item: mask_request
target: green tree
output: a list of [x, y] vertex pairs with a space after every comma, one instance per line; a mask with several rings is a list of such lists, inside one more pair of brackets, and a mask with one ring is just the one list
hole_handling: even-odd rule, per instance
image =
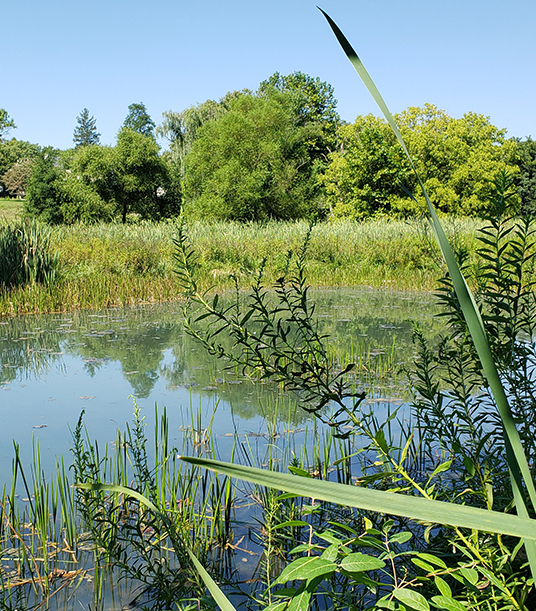
[[163, 158], [159, 156], [159, 148], [153, 137], [145, 135], [127, 127], [123, 127], [119, 133], [117, 144], [115, 148], [115, 158], [117, 181], [116, 200], [120, 216], [123, 223], [127, 221], [127, 214], [132, 213], [138, 214], [143, 218], [161, 218], [178, 211], [171, 191], [171, 183], [168, 166]]
[[196, 106], [192, 106], [181, 112], [168, 111], [163, 113], [163, 123], [156, 129], [157, 134], [164, 137], [169, 141], [172, 159], [172, 161], [177, 167], [177, 173], [182, 179], [184, 172], [184, 162], [186, 155], [190, 152], [192, 145], [196, 138], [198, 129], [207, 122], [220, 117], [227, 111], [227, 107], [224, 103], [211, 100], [210, 100]]
[[40, 152], [33, 164], [26, 194], [25, 211], [30, 216], [34, 216], [45, 222], [52, 223], [61, 223], [63, 218], [61, 206], [64, 196], [62, 185], [65, 174], [61, 167], [61, 153], [49, 147]]
[[180, 210], [180, 199], [170, 176], [169, 163], [159, 153], [159, 147], [154, 139], [127, 128], [122, 128], [115, 147], [97, 145], [80, 147], [63, 153], [46, 150], [33, 166], [28, 189], [27, 213], [49, 223], [106, 222], [119, 217], [125, 223], [130, 212], [143, 219], [159, 219], [177, 214]]
[[332, 154], [330, 163], [320, 180], [326, 189], [326, 197], [334, 217], [361, 219], [396, 209], [403, 200], [407, 205], [402, 185], [413, 187], [413, 175], [401, 149], [387, 124], [383, 121], [371, 115], [357, 117], [355, 123], [340, 127], [340, 134], [344, 150]]
[[[489, 195], [493, 177], [513, 167], [516, 146], [514, 142], [505, 138], [505, 132], [492, 125], [487, 117], [469, 112], [457, 120], [428, 103], [422, 108], [410, 108], [395, 117], [421, 179], [434, 205], [444, 213], [470, 215], [485, 215], [489, 206]], [[419, 211], [419, 203], [408, 194], [418, 193], [414, 176], [386, 122], [370, 116], [357, 118], [355, 124], [341, 128], [341, 150], [331, 154], [331, 163], [320, 180], [326, 189], [327, 202], [335, 216], [361, 218], [379, 214], [411, 215]]]
[[217, 118], [206, 122], [197, 129], [197, 136], [185, 161], [184, 187], [185, 209], [190, 216], [244, 221], [253, 220], [298, 218], [316, 214], [320, 207], [314, 160], [310, 158], [308, 143], [318, 137], [321, 127], [311, 122], [298, 126], [293, 106], [294, 98], [292, 94], [272, 89], [269, 94], [261, 97], [250, 93], [243, 93], [230, 99], [227, 111]]
[[110, 221], [114, 218], [116, 206], [115, 201], [117, 186], [114, 149], [108, 146], [95, 145], [91, 146], [82, 146], [76, 149], [69, 162], [68, 170], [64, 172], [64, 178], [61, 185], [62, 199], [60, 208], [62, 218], [62, 222], [70, 224], [79, 221], [87, 222]]
[[20, 141], [15, 139], [5, 140], [0, 140], [0, 193], [7, 189], [2, 177], [8, 171], [18, 162], [27, 159], [34, 159], [40, 154], [40, 146], [24, 141]]
[[517, 163], [520, 171], [517, 177], [517, 183], [519, 194], [521, 201], [521, 210], [524, 215], [536, 215], [536, 142], [529, 137], [526, 140], [517, 142], [517, 154], [518, 158]]
[[13, 119], [11, 118], [6, 110], [0, 107], [0, 142], [11, 129], [16, 129], [16, 125]]
[[515, 146], [513, 142], [506, 139], [506, 130], [498, 128], [491, 124], [489, 118], [472, 112], [464, 114], [460, 119], [451, 118], [446, 112], [430, 104], [425, 104], [424, 108], [410, 107], [395, 117], [426, 189], [435, 206], [444, 212], [467, 215], [483, 215], [487, 211], [492, 179], [512, 166]]
[[148, 113], [144, 103], [133, 103], [128, 108], [129, 111], [123, 124], [123, 128], [128, 128], [145, 136], [155, 137], [155, 124]]
[[95, 118], [89, 114], [89, 110], [85, 107], [77, 118], [77, 125], [73, 133], [73, 141], [76, 147], [91, 145], [98, 145], [100, 142], [100, 135], [97, 131]]
[[[313, 122], [322, 126], [322, 141], [316, 144], [321, 154], [335, 150], [337, 142], [337, 132], [341, 121], [336, 109], [337, 101], [334, 97], [334, 89], [329, 83], [321, 81], [319, 77], [312, 77], [301, 72], [297, 72], [284, 76], [277, 72], [259, 85], [258, 95], [266, 95], [272, 88], [294, 95], [294, 111], [298, 121], [304, 123]], [[323, 151], [324, 146], [328, 151]]]
[[8, 194], [12, 196], [24, 197], [27, 187], [31, 172], [33, 161], [32, 159], [26, 158], [18, 161], [0, 177], [0, 181], [2, 181]]

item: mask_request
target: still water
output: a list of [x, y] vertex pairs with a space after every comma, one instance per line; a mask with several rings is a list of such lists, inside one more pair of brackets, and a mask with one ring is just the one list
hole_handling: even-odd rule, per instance
[[[52, 472], [57, 457], [64, 456], [68, 465], [70, 460], [71, 433], [82, 411], [89, 436], [103, 444], [115, 440], [117, 428], [123, 430], [132, 417], [134, 401], [142, 408], [151, 435], [155, 404], [161, 410], [165, 405], [170, 422], [171, 442], [180, 447], [184, 428], [192, 425], [192, 417], [200, 414], [202, 427], [213, 418], [213, 432], [220, 458], [228, 459], [234, 433], [261, 439], [266, 430], [265, 414], [273, 415], [280, 402], [266, 385], [254, 384], [225, 369], [225, 363], [216, 362], [186, 334], [182, 325], [180, 307], [175, 303], [139, 307], [22, 317], [0, 321], [0, 484], [11, 479], [14, 440], [19, 444], [23, 465], [30, 465], [33, 443], [38, 440], [43, 470]], [[369, 389], [369, 398], [379, 412], [390, 402], [401, 403], [406, 399], [405, 376], [398, 371], [413, 359], [412, 322], [416, 322], [432, 335], [440, 324], [431, 316], [433, 299], [429, 295], [358, 290], [323, 290], [312, 293], [322, 330], [330, 336], [335, 352], [348, 362], [357, 360], [360, 354], [367, 357], [360, 384]], [[292, 416], [297, 431], [312, 425], [309, 415], [301, 412]], [[288, 409], [281, 409], [283, 419], [289, 420]]]

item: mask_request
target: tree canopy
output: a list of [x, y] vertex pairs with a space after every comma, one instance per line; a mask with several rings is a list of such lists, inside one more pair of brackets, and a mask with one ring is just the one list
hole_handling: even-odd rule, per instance
[[295, 97], [290, 93], [273, 89], [261, 96], [246, 92], [227, 97], [225, 111], [197, 127], [197, 135], [185, 160], [184, 179], [185, 210], [190, 216], [219, 219], [242, 220], [288, 219], [315, 215], [320, 209], [315, 175], [317, 168], [309, 153], [309, 143], [319, 137], [322, 129], [314, 122], [298, 121], [295, 110]]
[[[13, 139], [7, 140], [0, 140], [0, 193], [6, 192], [11, 193], [3, 177], [17, 164], [24, 161], [28, 166], [39, 154], [40, 146], [24, 141]], [[13, 188], [13, 183], [10, 184]]]
[[47, 222], [61, 223], [109, 221], [116, 219], [126, 222], [130, 213], [141, 219], [148, 218], [157, 219], [177, 214], [181, 208], [169, 176], [169, 165], [159, 153], [159, 147], [153, 138], [139, 133], [129, 128], [121, 128], [115, 147], [97, 145], [79, 147], [69, 152], [45, 151], [33, 167], [28, 190], [26, 206], [27, 212]]
[[[121, 219], [124, 223], [130, 215], [143, 218], [161, 218], [178, 213], [182, 206], [190, 218], [250, 221], [304, 218], [346, 218], [363, 219], [379, 215], [411, 216], [420, 212], [423, 204], [415, 174], [385, 120], [372, 116], [358, 116], [352, 124], [343, 123], [338, 114], [332, 85], [298, 71], [284, 76], [277, 72], [259, 84], [258, 90], [231, 91], [217, 101], [211, 99], [178, 112], [166, 111], [158, 129], [142, 103], [131, 104], [114, 147], [100, 147], [94, 119], [85, 108], [77, 119], [74, 151], [42, 154], [34, 174], [48, 181], [44, 200], [38, 193], [35, 177], [30, 180], [29, 197], [36, 201], [51, 201], [53, 190], [56, 194], [56, 208], [52, 207], [49, 217], [66, 221]], [[506, 138], [506, 130], [495, 127], [486, 116], [470, 112], [456, 119], [429, 103], [421, 107], [411, 107], [395, 116], [420, 178], [437, 209], [447, 214], [484, 215], [489, 211], [489, 197], [494, 178], [509, 170], [518, 186], [518, 203], [525, 214], [536, 210], [536, 147], [530, 138], [523, 142]], [[17, 164], [14, 175], [28, 170], [40, 147], [0, 139], [0, 177]], [[0, 112], [0, 130], [15, 127], [5, 110]], [[166, 137], [170, 149], [160, 153], [155, 136]], [[28, 204], [43, 215], [38, 204]]]
[[0, 140], [4, 138], [4, 136], [8, 134], [11, 129], [16, 129], [16, 125], [13, 119], [11, 118], [6, 110], [0, 107]]
[[[505, 132], [492, 125], [487, 117], [469, 112], [460, 119], [455, 119], [428, 103], [422, 108], [412, 107], [395, 117], [420, 177], [435, 206], [445, 213], [468, 215], [484, 214], [487, 209], [489, 192], [493, 178], [512, 166], [515, 156], [515, 142], [505, 139]], [[326, 189], [328, 203], [334, 215], [362, 218], [378, 214], [395, 214], [406, 216], [419, 212], [419, 195], [416, 179], [385, 121], [370, 115], [356, 118], [355, 123], [341, 128], [342, 149], [331, 155], [331, 162], [321, 180]]]
[[517, 182], [521, 204], [521, 211], [525, 214], [536, 215], [536, 142], [529, 137], [525, 140], [517, 143], [517, 162], [520, 171], [517, 177]]

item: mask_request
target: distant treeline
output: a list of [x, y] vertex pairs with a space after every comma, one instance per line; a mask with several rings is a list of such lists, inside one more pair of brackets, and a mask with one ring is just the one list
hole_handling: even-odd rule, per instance
[[[386, 122], [372, 115], [358, 116], [355, 122], [348, 125], [338, 116], [332, 85], [299, 72], [285, 76], [276, 73], [256, 89], [231, 92], [218, 101], [209, 100], [180, 112], [165, 112], [162, 124], [156, 127], [142, 103], [131, 105], [114, 147], [100, 145], [95, 120], [85, 108], [77, 119], [72, 150], [60, 151], [12, 139], [0, 140], [0, 188], [10, 196], [26, 196], [26, 214], [55, 223], [170, 218], [183, 211], [189, 219], [248, 221], [339, 218], [360, 219], [382, 216], [410, 217], [421, 210], [415, 176]], [[438, 210], [453, 215], [484, 216], [489, 212], [489, 196], [492, 180], [504, 171], [512, 174], [517, 188], [516, 213], [529, 214], [536, 212], [536, 144], [530, 137], [523, 141], [506, 137], [506, 130], [497, 128], [483, 115], [468, 113], [458, 120], [428, 103], [422, 108], [410, 107], [395, 117], [426, 189]], [[5, 127], [0, 136], [16, 126], [4, 110]], [[158, 135], [169, 141], [169, 150], [162, 151], [156, 141]]]

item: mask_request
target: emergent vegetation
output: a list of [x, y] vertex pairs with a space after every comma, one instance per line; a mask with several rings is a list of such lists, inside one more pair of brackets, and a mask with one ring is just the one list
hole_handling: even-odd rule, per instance
[[[178, 299], [179, 295], [173, 255], [173, 238], [178, 230], [175, 222], [148, 222], [133, 224], [61, 225], [50, 227], [49, 252], [57, 253], [58, 265], [54, 287], [44, 285], [22, 286], [0, 292], [0, 315], [15, 315], [30, 312], [68, 311], [74, 308], [94, 308]], [[432, 291], [442, 268], [439, 253], [423, 221], [372, 220], [367, 222], [343, 221], [315, 226], [308, 249], [308, 276], [313, 286], [366, 286], [399, 290]], [[232, 273], [244, 289], [252, 283], [254, 272], [266, 257], [265, 278], [268, 283], [276, 282], [285, 263], [285, 252], [289, 249], [298, 250], [309, 223], [303, 222], [270, 222], [262, 225], [225, 222], [191, 222], [189, 232], [199, 256], [198, 282], [201, 288], [215, 286], [222, 289], [233, 287]], [[467, 219], [459, 220], [451, 219], [446, 225], [450, 236], [460, 253], [466, 253], [471, 261], [475, 261], [475, 234], [481, 223]]]

